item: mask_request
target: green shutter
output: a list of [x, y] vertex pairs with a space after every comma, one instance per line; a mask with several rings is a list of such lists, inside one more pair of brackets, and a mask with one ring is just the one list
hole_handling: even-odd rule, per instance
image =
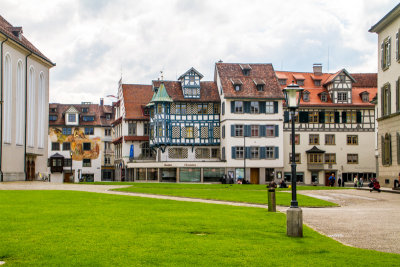
[[260, 147], [260, 159], [265, 159], [266, 157], [266, 147]]
[[400, 166], [400, 135], [398, 132], [397, 134], [397, 164], [399, 164]]
[[251, 157], [251, 149], [250, 151], [251, 148], [250, 147], [246, 147], [245, 150], [245, 157], [246, 159], [250, 159]]
[[244, 137], [250, 137], [251, 135], [251, 125], [244, 125]]
[[299, 114], [299, 122], [302, 123], [308, 123], [309, 121], [309, 115], [307, 111], [300, 111]]
[[335, 111], [334, 114], [334, 119], [335, 123], [340, 123], [340, 115], [338, 111]]
[[266, 125], [260, 125], [259, 128], [260, 133], [260, 137], [265, 137], [266, 135]]
[[236, 159], [236, 147], [231, 147], [232, 151], [231, 157], [232, 159]]
[[284, 121], [285, 123], [289, 122], [289, 111], [284, 111]]
[[247, 101], [244, 101], [244, 113], [250, 113], [251, 102]]
[[231, 137], [234, 137], [235, 135], [235, 125], [231, 125]]
[[389, 134], [389, 165], [393, 164], [392, 163], [392, 145], [391, 138], [391, 134]]
[[385, 165], [386, 164], [385, 157], [385, 140], [384, 136], [381, 136], [381, 153], [382, 165]]
[[275, 152], [274, 150], [275, 154], [274, 152], [275, 159], [279, 159], [279, 147], [276, 147], [274, 148]]
[[320, 113], [319, 111], [319, 123], [325, 123], [325, 111], [321, 111]]
[[275, 137], [279, 137], [279, 125], [275, 125]]
[[235, 101], [231, 101], [231, 113], [235, 113]]
[[356, 122], [358, 123], [362, 123], [362, 115], [361, 111], [357, 111], [356, 114]]
[[272, 102], [274, 103], [274, 113], [278, 113], [278, 102], [276, 101]]
[[264, 101], [260, 101], [259, 103], [260, 113], [266, 113], [266, 102]]
[[342, 123], [346, 123], [347, 121], [347, 115], [345, 111], [342, 111]]

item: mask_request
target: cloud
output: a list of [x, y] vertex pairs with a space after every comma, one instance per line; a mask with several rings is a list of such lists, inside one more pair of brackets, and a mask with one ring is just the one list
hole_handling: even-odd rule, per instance
[[153, 1], [137, 0], [133, 1], [113, 0], [63, 0], [53, 1], [3, 0], [0, 4], [1, 15], [16, 26], [23, 25], [24, 35], [47, 56], [58, 64], [50, 73], [50, 101], [66, 103], [89, 101], [97, 102], [100, 97], [116, 93], [118, 79], [122, 76], [124, 82], [148, 84], [159, 76], [160, 69], [164, 71], [165, 79], [173, 80], [193, 66], [205, 76], [204, 80], [213, 80], [214, 63], [221, 59], [225, 62], [273, 63], [275, 70], [311, 71], [313, 63], [322, 63], [325, 71], [334, 72], [342, 68], [357, 72], [373, 72], [377, 70], [377, 37], [367, 30], [398, 3], [393, 0], [318, 1], [314, 0], [298, 1], [230, 0], [215, 1], [209, 0], [157, 0]]

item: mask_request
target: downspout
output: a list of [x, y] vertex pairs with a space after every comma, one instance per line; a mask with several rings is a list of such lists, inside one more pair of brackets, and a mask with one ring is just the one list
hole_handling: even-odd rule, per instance
[[3, 148], [2, 144], [3, 144], [2, 140], [3, 126], [3, 119], [2, 121], [3, 113], [3, 74], [4, 70], [3, 63], [3, 44], [9, 39], [8, 37], [3, 41], [1, 43], [1, 49], [0, 56], [1, 58], [0, 63], [1, 67], [0, 80], [1, 85], [0, 86], [0, 106], [1, 104], [0, 111], [0, 182], [3, 182], [2, 160]]
[[24, 145], [24, 164], [25, 182], [27, 179], [26, 164], [27, 144], [26, 146], [27, 136], [27, 84], [28, 80], [27, 71], [27, 61], [29, 56], [32, 55], [32, 52], [31, 52], [26, 56], [25, 61], [25, 122], [24, 129], [25, 127]]

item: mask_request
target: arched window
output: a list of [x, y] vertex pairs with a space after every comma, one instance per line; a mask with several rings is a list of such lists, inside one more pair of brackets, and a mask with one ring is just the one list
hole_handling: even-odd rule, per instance
[[4, 135], [3, 139], [4, 143], [11, 143], [11, 139], [12, 111], [12, 72], [11, 59], [9, 54], [5, 55], [4, 76], [4, 129]]
[[27, 144], [30, 148], [34, 146], [34, 137], [35, 117], [35, 98], [36, 94], [35, 85], [36, 82], [35, 77], [35, 71], [33, 67], [31, 66], [29, 70], [28, 97], [28, 103], [29, 101], [28, 110], [28, 125], [29, 125], [28, 129], [27, 140]]
[[16, 90], [16, 144], [19, 145], [23, 145], [24, 132], [25, 102], [24, 86], [23, 69], [22, 61], [20, 60], [19, 60], [17, 65]]
[[38, 100], [38, 124], [37, 122], [38, 128], [37, 130], [38, 134], [38, 148], [44, 148], [44, 132], [45, 124], [44, 126], [45, 117], [44, 119], [45, 109], [45, 81], [43, 72], [41, 72], [39, 76]]

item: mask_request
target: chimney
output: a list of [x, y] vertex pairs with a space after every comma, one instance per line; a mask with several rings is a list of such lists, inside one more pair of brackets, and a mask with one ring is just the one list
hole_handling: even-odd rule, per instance
[[104, 102], [104, 99], [102, 98], [100, 98], [100, 106], [103, 106]]
[[313, 71], [314, 75], [318, 76], [322, 75], [322, 64], [320, 63], [314, 63], [313, 66]]

